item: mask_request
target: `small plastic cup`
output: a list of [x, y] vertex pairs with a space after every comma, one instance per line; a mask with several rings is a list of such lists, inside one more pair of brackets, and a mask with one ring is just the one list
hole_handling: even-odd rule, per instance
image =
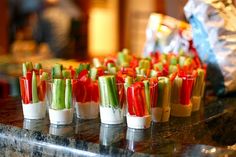
[[77, 118], [84, 119], [94, 119], [98, 117], [99, 99], [99, 92], [98, 85], [97, 81], [89, 81], [88, 84], [78, 81], [78, 85], [76, 88], [76, 93], [75, 91], [76, 99], [76, 103], [75, 105]]
[[141, 82], [137, 82], [128, 87], [127, 92], [128, 111], [127, 116], [127, 125], [129, 128], [138, 129], [145, 129], [149, 128], [151, 123], [150, 107], [150, 96], [149, 81], [148, 83], [147, 79], [145, 83]]
[[76, 85], [78, 82], [77, 80], [69, 79], [52, 79], [47, 82], [47, 93], [46, 91], [47, 97], [47, 102], [49, 110], [49, 116], [50, 122], [51, 124], [60, 125], [66, 125], [72, 123], [73, 119], [74, 108], [75, 102], [75, 89]]
[[123, 105], [125, 102], [125, 95], [124, 84], [122, 83], [116, 83], [115, 76], [111, 75], [105, 75], [107, 76], [103, 76], [99, 77], [99, 83], [100, 111], [100, 118], [102, 123], [107, 124], [119, 124], [123, 123], [123, 115], [124, 109]]
[[189, 75], [189, 76], [175, 78], [172, 88], [171, 103], [171, 115], [177, 117], [187, 117], [191, 116], [192, 109], [191, 96], [194, 79], [193, 77]]
[[150, 86], [151, 96], [151, 100], [152, 108], [151, 106], [152, 117], [152, 121], [155, 122], [167, 122], [169, 121], [170, 113], [170, 102], [171, 88], [171, 84], [169, 78], [165, 77], [159, 77], [158, 79], [158, 83], [152, 83]]
[[37, 81], [35, 85], [38, 86], [34, 88], [34, 92], [33, 90], [32, 83], [32, 79], [28, 79], [24, 77], [20, 77], [19, 79], [20, 83], [20, 88], [22, 103], [23, 114], [25, 119], [41, 119], [45, 118], [46, 112], [45, 96], [46, 90], [46, 83], [45, 81], [41, 81], [39, 77], [40, 77], [39, 75], [35, 75], [35, 77]]

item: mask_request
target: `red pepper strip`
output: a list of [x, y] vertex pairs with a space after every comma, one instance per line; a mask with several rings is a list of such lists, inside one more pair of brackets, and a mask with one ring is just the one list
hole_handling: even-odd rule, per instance
[[155, 79], [151, 78], [150, 81], [150, 91], [151, 103], [151, 107], [157, 107], [157, 103], [158, 99], [157, 101], [158, 97], [158, 81]]
[[168, 64], [164, 64], [163, 67], [163, 71], [162, 69], [163, 76], [168, 76], [169, 72], [169, 68]]
[[127, 99], [128, 107], [128, 111], [130, 115], [135, 115], [134, 108], [133, 95], [134, 97], [134, 87], [128, 87], [127, 92]]
[[97, 81], [96, 81], [91, 84], [93, 84], [92, 97], [92, 101], [97, 102], [98, 102], [99, 96], [99, 90]]
[[170, 76], [170, 80], [172, 84], [177, 75], [177, 72], [174, 72], [176, 73], [172, 73]]
[[20, 79], [20, 88], [22, 100], [24, 104], [29, 104], [30, 102], [29, 96], [28, 81], [23, 77], [21, 78]]
[[136, 99], [135, 97], [134, 102], [137, 110], [135, 110], [140, 112], [137, 112], [141, 114], [139, 114], [135, 115], [140, 117], [144, 116], [147, 112], [148, 113], [146, 108], [145, 107], [146, 105], [145, 92], [143, 87], [139, 87], [135, 92]]
[[143, 85], [144, 87], [143, 82], [137, 82], [135, 83], [130, 87], [133, 88], [132, 96], [133, 106], [135, 114], [135, 115], [140, 117], [144, 116], [145, 111], [144, 110], [145, 103], [144, 98], [145, 100], [145, 95]]
[[156, 53], [151, 53], [151, 60], [152, 64], [158, 63], [159, 61], [159, 57], [160, 53], [158, 52], [154, 52]]
[[126, 75], [120, 74], [118, 75], [116, 75], [116, 81], [119, 83], [124, 83], [125, 81], [125, 79]]
[[39, 81], [39, 85], [37, 86], [38, 96], [40, 101], [43, 101], [45, 97], [46, 89], [46, 81], [42, 80], [44, 81]]
[[97, 70], [97, 76], [101, 76], [105, 75], [104, 69], [102, 67], [98, 67]]
[[151, 70], [149, 69], [147, 69], [146, 74], [147, 77], [151, 76], [150, 75]]
[[76, 71], [74, 69], [70, 69], [71, 71], [71, 78], [75, 78], [76, 76]]
[[79, 73], [78, 78], [79, 82], [80, 81], [86, 82], [88, 79], [88, 70], [84, 69], [86, 70], [83, 70]]
[[133, 56], [131, 61], [130, 62], [130, 67], [135, 68], [139, 65], [139, 59]]
[[183, 77], [182, 80], [183, 78], [182, 85], [180, 99], [180, 103], [184, 105], [188, 105], [190, 102], [190, 100], [192, 89], [194, 79], [191, 77]]
[[108, 59], [104, 61], [105, 66], [109, 65], [107, 64], [110, 63], [111, 63], [115, 65], [115, 61], [111, 59]]
[[136, 77], [136, 74], [135, 69], [128, 67], [122, 67], [120, 71], [117, 73], [127, 74], [127, 75], [132, 77]]
[[124, 104], [125, 100], [125, 95], [124, 88], [123, 84], [121, 85], [119, 85], [118, 88], [118, 94], [120, 107], [122, 108]]
[[26, 78], [27, 82], [29, 95], [29, 100], [31, 103], [32, 99], [32, 72], [28, 71], [27, 72]]

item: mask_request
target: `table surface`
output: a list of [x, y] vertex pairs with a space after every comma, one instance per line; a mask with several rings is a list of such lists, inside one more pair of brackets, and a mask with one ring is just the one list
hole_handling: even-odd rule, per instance
[[166, 123], [153, 123], [150, 129], [142, 130], [127, 129], [126, 124], [118, 125], [107, 125], [101, 124], [99, 119], [89, 120], [81, 120], [74, 117], [73, 124], [65, 126], [60, 126], [50, 125], [48, 117], [43, 120], [24, 120], [22, 112], [21, 100], [17, 97], [6, 98], [0, 100], [0, 152], [6, 156], [88, 156], [105, 155], [130, 156], [148, 156], [152, 155], [169, 156], [222, 156], [220, 155], [236, 156], [236, 152], [232, 150], [226, 149], [228, 145], [232, 145], [236, 143], [236, 128], [234, 127], [236, 120], [235, 112], [236, 104], [236, 98], [233, 97], [220, 99], [212, 102], [205, 103], [199, 112], [193, 113], [191, 117], [185, 118], [175, 118], [171, 117], [170, 121]]

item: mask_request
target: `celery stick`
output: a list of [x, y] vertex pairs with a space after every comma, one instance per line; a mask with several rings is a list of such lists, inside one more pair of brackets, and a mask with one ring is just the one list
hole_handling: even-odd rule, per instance
[[185, 59], [184, 64], [184, 65], [188, 66], [192, 64], [192, 58], [189, 57]]
[[77, 69], [76, 68], [76, 72], [77, 76], [82, 70], [89, 70], [90, 68], [90, 64], [88, 63], [80, 63]]
[[180, 56], [179, 59], [179, 63], [180, 67], [183, 67], [184, 65], [184, 63], [186, 59], [184, 56]]
[[105, 106], [110, 107], [106, 105], [108, 105], [107, 98], [107, 94], [105, 93], [109, 93], [107, 91], [106, 84], [104, 83], [105, 79], [104, 81], [103, 77], [99, 77], [99, 91], [100, 97], [101, 105], [105, 107]]
[[41, 63], [37, 63], [34, 65], [34, 69], [38, 70], [42, 69], [42, 64]]
[[144, 80], [143, 83], [144, 83], [145, 95], [146, 102], [147, 106], [146, 107], [148, 111], [149, 115], [150, 113], [150, 105], [151, 107], [150, 102], [151, 104], [150, 99], [150, 91], [149, 84], [148, 80]]
[[164, 92], [164, 80], [162, 79], [160, 80], [158, 80], [158, 101], [157, 105], [158, 107], [162, 107], [163, 103], [163, 98], [165, 93]]
[[70, 109], [72, 105], [72, 89], [71, 80], [70, 79], [66, 79], [65, 95], [65, 108]]
[[71, 71], [69, 70], [62, 70], [62, 74], [63, 78], [71, 78]]
[[118, 91], [116, 83], [116, 80], [114, 75], [111, 75], [110, 80], [111, 85], [110, 86], [112, 92], [112, 96], [111, 99], [112, 97], [111, 101], [113, 105], [113, 107], [116, 107], [114, 108], [118, 107], [119, 103], [118, 98], [119, 100], [118, 95]]
[[204, 79], [205, 75], [204, 77], [205, 74], [203, 69], [197, 69], [197, 75], [193, 89], [193, 92], [192, 92], [194, 96], [201, 96], [203, 85], [204, 87], [203, 83], [204, 85]]
[[118, 72], [117, 71], [116, 67], [111, 67], [109, 68], [108, 69], [109, 73], [114, 75]]
[[158, 69], [160, 71], [164, 70], [163, 69], [163, 65], [160, 61], [159, 63], [154, 64], [154, 69]]
[[177, 76], [173, 82], [172, 88], [171, 91], [171, 103], [177, 104], [180, 103], [180, 99], [182, 84], [182, 78], [178, 77]]
[[54, 79], [53, 85], [53, 89], [52, 93], [53, 97], [52, 102], [52, 108], [57, 110], [64, 109], [65, 107], [65, 83], [63, 79]]
[[96, 79], [98, 71], [96, 67], [95, 69], [94, 67], [90, 69], [90, 77], [94, 82]]
[[175, 56], [171, 56], [170, 60], [170, 64], [173, 65], [177, 65], [177, 58]]
[[141, 72], [141, 68], [140, 67], [136, 67], [135, 70], [137, 74], [140, 74]]
[[170, 65], [169, 68], [169, 73], [171, 74], [178, 71], [178, 69], [176, 65]]
[[97, 68], [102, 66], [102, 65], [99, 59], [97, 58], [93, 58], [93, 65]]
[[37, 78], [35, 73], [33, 70], [32, 79], [32, 101], [33, 103], [37, 103], [39, 100], [37, 90]]
[[163, 98], [163, 102], [162, 107], [166, 106], [169, 107], [170, 105], [171, 91], [171, 84], [169, 78], [165, 77], [164, 79], [165, 83], [164, 89], [163, 93], [164, 92]]
[[119, 103], [118, 102], [118, 98], [116, 85], [115, 81], [115, 77], [112, 75], [106, 75], [108, 76], [103, 76], [99, 77], [99, 85], [100, 93], [102, 101], [103, 104], [101, 105], [109, 105], [108, 107], [116, 108], [117, 107]]
[[159, 77], [158, 80], [158, 105], [156, 106], [160, 107], [169, 106], [170, 98], [171, 90], [171, 86], [169, 78], [165, 77]]
[[152, 69], [150, 73], [150, 77], [152, 78], [153, 77], [157, 77], [157, 73], [158, 75], [157, 71], [156, 71]]
[[25, 63], [23, 63], [22, 66], [22, 72], [24, 77], [26, 77], [27, 73], [27, 67]]
[[33, 70], [33, 66], [32, 62], [27, 62], [25, 63], [28, 71], [32, 71]]
[[62, 65], [57, 63], [57, 64], [54, 65], [52, 69], [52, 78], [61, 78], [62, 74], [63, 65], [62, 67]]
[[41, 80], [48, 80], [49, 78], [49, 74], [47, 72], [43, 72], [41, 76], [40, 77]]

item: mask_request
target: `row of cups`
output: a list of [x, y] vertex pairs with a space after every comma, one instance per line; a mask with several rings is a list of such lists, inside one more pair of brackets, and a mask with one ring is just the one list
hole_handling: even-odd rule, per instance
[[[146, 104], [143, 104], [144, 110], [150, 110], [142, 116], [131, 115], [127, 105], [128, 102], [126, 100], [127, 94], [125, 88], [124, 83], [116, 83], [116, 90], [114, 91], [110, 90], [108, 86], [105, 85], [105, 82], [101, 81], [99, 83], [96, 81], [89, 83], [92, 84], [86, 87], [93, 87], [89, 90], [85, 90], [83, 84], [80, 84], [78, 80], [74, 79], [56, 80], [39, 81], [37, 86], [38, 100], [40, 100], [36, 102], [32, 101], [28, 101], [24, 98], [31, 92], [26, 93], [29, 89], [30, 85], [28, 81], [20, 76], [20, 85], [22, 101], [22, 105], [24, 118], [29, 119], [43, 119], [46, 115], [46, 111], [48, 111], [50, 123], [58, 125], [66, 125], [72, 123], [73, 119], [74, 113], [76, 113], [77, 118], [86, 119], [94, 119], [98, 117], [100, 111], [100, 117], [101, 123], [108, 124], [122, 124], [124, 121], [124, 116], [127, 116], [127, 125], [129, 128], [142, 129], [149, 128], [151, 121], [157, 122], [161, 121], [165, 122], [168, 121], [171, 113], [171, 108], [178, 107], [177, 113], [181, 110], [188, 111], [187, 116], [191, 115], [191, 103], [184, 105], [180, 105], [178, 104], [174, 106], [170, 105], [170, 93], [164, 93], [165, 96], [168, 95], [168, 99], [163, 106], [157, 106], [151, 105], [149, 109]], [[117, 105], [111, 105], [111, 99], [107, 99], [107, 97], [111, 96], [111, 92], [117, 96]], [[151, 93], [151, 103], [157, 95]], [[145, 87], [141, 87], [141, 93], [145, 93]], [[146, 96], [141, 95], [137, 98], [141, 99], [145, 99]], [[153, 91], [154, 85], [150, 85], [150, 91]], [[171, 90], [166, 90], [166, 92], [171, 92]], [[133, 95], [128, 95], [129, 99]], [[145, 100], [143, 103], [147, 103]]]

